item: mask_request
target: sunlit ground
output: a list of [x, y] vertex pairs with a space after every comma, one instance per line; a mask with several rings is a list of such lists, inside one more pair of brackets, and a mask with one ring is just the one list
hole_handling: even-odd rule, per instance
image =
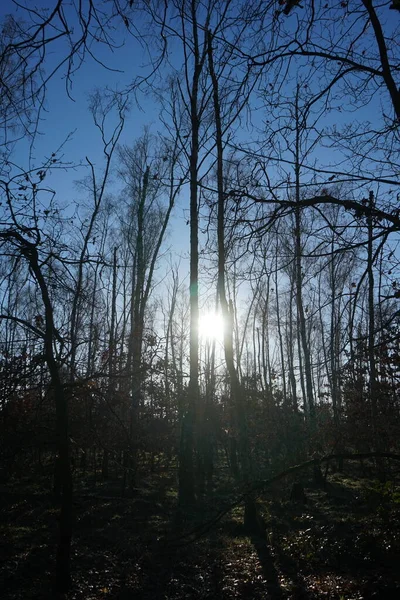
[[200, 315], [199, 320], [199, 334], [201, 339], [210, 341], [214, 340], [219, 341], [223, 341], [223, 318], [221, 313], [211, 312], [206, 312]]

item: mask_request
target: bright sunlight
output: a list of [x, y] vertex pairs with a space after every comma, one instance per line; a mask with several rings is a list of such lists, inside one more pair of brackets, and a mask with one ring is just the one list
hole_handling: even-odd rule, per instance
[[208, 340], [223, 340], [223, 318], [221, 314], [222, 313], [208, 312], [205, 313], [200, 315], [199, 320], [199, 334], [201, 339]]

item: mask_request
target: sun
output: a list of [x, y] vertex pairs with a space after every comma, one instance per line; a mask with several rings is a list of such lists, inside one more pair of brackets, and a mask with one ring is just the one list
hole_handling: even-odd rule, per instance
[[199, 320], [199, 333], [200, 337], [204, 340], [223, 340], [223, 335], [224, 323], [222, 315], [220, 313], [212, 312], [207, 312], [200, 315]]

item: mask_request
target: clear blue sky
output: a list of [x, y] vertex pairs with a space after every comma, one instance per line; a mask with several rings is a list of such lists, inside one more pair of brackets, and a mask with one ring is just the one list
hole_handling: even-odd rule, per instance
[[[101, 168], [102, 160], [102, 149], [98, 134], [87, 108], [88, 95], [96, 87], [122, 88], [138, 75], [148, 73], [150, 67], [142, 66], [147, 62], [147, 58], [140, 44], [127, 32], [125, 27], [121, 21], [119, 30], [115, 34], [115, 39], [124, 46], [114, 51], [105, 46], [97, 45], [95, 53], [99, 61], [120, 72], [115, 72], [106, 69], [88, 56], [73, 77], [72, 95], [74, 100], [69, 99], [65, 91], [64, 66], [49, 83], [45, 108], [40, 126], [41, 135], [37, 137], [35, 144], [35, 167], [39, 167], [44, 159], [57, 149], [69, 134], [75, 132], [64, 148], [64, 161], [78, 163], [87, 157]], [[121, 139], [121, 143], [132, 143], [139, 137], [144, 125], [150, 124], [155, 134], [160, 127], [158, 120], [158, 107], [151, 97], [139, 97], [141, 109], [133, 104]], [[172, 223], [174, 233], [168, 241], [178, 253], [188, 250], [188, 229], [183, 209], [188, 207], [187, 190], [183, 190]], [[55, 173], [50, 182], [62, 202], [79, 200], [79, 194], [72, 183], [84, 175], [84, 171], [79, 169], [74, 171], [60, 172]], [[341, 125], [345, 118], [349, 120], [367, 118], [374, 120], [373, 107], [380, 113], [379, 96], [371, 105], [363, 110], [357, 110], [357, 115], [336, 113], [327, 116], [326, 120]], [[65, 42], [61, 42], [51, 45], [46, 63], [48, 73], [66, 51]], [[18, 144], [14, 157], [15, 162], [25, 166], [28, 155], [28, 144]], [[0, 5], [0, 19], [9, 12], [23, 16], [23, 10], [17, 9], [12, 0], [7, 0]], [[47, 8], [55, 5], [55, 0], [21, 0], [29, 7]], [[255, 123], [261, 126], [266, 112], [262, 109], [252, 114]], [[318, 158], [330, 159], [329, 152], [318, 147]], [[248, 130], [242, 137], [244, 142], [250, 138]], [[293, 86], [294, 80], [287, 87]], [[392, 18], [398, 18], [397, 14]]]
[[[100, 170], [103, 163], [101, 139], [88, 110], [88, 101], [90, 93], [96, 88], [105, 87], [123, 89], [137, 76], [149, 73], [148, 58], [143, 48], [135, 38], [129, 35], [121, 21], [119, 30], [115, 32], [115, 38], [122, 47], [112, 50], [105, 45], [97, 44], [94, 49], [95, 57], [110, 69], [105, 68], [88, 55], [72, 78], [71, 100], [67, 95], [65, 85], [65, 64], [48, 84], [44, 109], [41, 114], [40, 132], [35, 141], [32, 168], [39, 168], [45, 159], [53, 152], [72, 134], [70, 138], [63, 148], [63, 161], [75, 164], [85, 161], [86, 155]], [[150, 125], [152, 132], [156, 134], [161, 128], [158, 118], [159, 108], [151, 98], [138, 94], [139, 106], [133, 102], [119, 143], [132, 144], [140, 136], [145, 125]], [[77, 191], [74, 182], [82, 178], [86, 172], [83, 168], [54, 171], [52, 176], [47, 178], [46, 183], [55, 189], [58, 198], [62, 204], [79, 201], [81, 192]], [[176, 205], [171, 224], [174, 234], [168, 237], [166, 244], [173, 246], [174, 251], [181, 255], [188, 250], [188, 230], [184, 208], [188, 204], [184, 192]], [[52, 44], [46, 58], [45, 69], [48, 74], [66, 53], [66, 43], [61, 41]], [[13, 157], [14, 162], [23, 167], [28, 168], [29, 150], [29, 140], [17, 144]], [[21, 18], [25, 15], [11, 0], [7, 0], [0, 5], [0, 20], [9, 13]], [[22, 0], [21, 4], [33, 8], [47, 8], [56, 5], [54, 0], [42, 0], [38, 1]], [[119, 187], [116, 181], [110, 189], [111, 192]]]

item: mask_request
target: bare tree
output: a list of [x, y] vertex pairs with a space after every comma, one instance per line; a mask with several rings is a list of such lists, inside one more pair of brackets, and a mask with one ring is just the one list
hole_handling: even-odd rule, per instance
[[[70, 586], [70, 551], [72, 535], [72, 481], [70, 461], [70, 445], [68, 419], [68, 396], [63, 379], [62, 370], [66, 360], [65, 351], [68, 346], [66, 336], [61, 333], [56, 321], [57, 310], [51, 290], [52, 280], [57, 274], [57, 268], [51, 266], [56, 262], [67, 274], [70, 262], [77, 265], [78, 281], [71, 308], [71, 319], [76, 319], [76, 307], [81, 297], [82, 274], [87, 258], [87, 246], [88, 236], [84, 237], [84, 249], [77, 258], [66, 258], [62, 249], [57, 250], [58, 240], [52, 239], [45, 229], [46, 214], [41, 217], [39, 200], [41, 195], [49, 192], [42, 183], [52, 164], [51, 160], [49, 165], [34, 173], [23, 173], [7, 182], [2, 181], [2, 192], [7, 196], [7, 203], [0, 234], [4, 251], [10, 248], [12, 257], [25, 260], [31, 274], [40, 294], [44, 317], [34, 325], [25, 318], [11, 314], [2, 314], [1, 319], [9, 319], [17, 323], [22, 327], [34, 332], [43, 342], [45, 359], [53, 390], [56, 414], [56, 433], [58, 457], [56, 463], [56, 491], [60, 498], [59, 538], [56, 567], [56, 588], [63, 592]], [[101, 189], [105, 186], [111, 157], [124, 123], [124, 105], [117, 104], [118, 122], [111, 135], [109, 147], [105, 141], [107, 165]], [[89, 227], [95, 221], [98, 209], [97, 187], [95, 189], [95, 204]], [[25, 191], [22, 197], [13, 190], [21, 188], [21, 181]], [[70, 339], [74, 350], [75, 335]], [[101, 129], [104, 141], [105, 130]]]
[[121, 203], [125, 208], [125, 213], [120, 215], [124, 222], [123, 232], [131, 265], [130, 283], [132, 296], [130, 303], [130, 317], [126, 366], [131, 398], [130, 425], [131, 449], [134, 456], [130, 467], [133, 474], [137, 466], [134, 459], [137, 449], [134, 439], [138, 434], [138, 428], [140, 411], [143, 407], [143, 384], [145, 376], [143, 364], [143, 348], [145, 333], [145, 318], [154, 284], [155, 272], [173, 208], [181, 187], [180, 181], [175, 174], [179, 157], [177, 141], [157, 143], [147, 129], [133, 148], [126, 145], [119, 147], [119, 174], [125, 186], [121, 196]]

